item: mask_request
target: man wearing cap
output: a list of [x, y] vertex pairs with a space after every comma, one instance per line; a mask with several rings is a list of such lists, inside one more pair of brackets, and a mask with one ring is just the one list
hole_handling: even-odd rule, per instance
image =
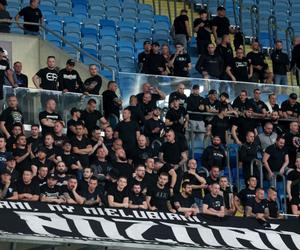
[[300, 113], [300, 105], [298, 101], [297, 103], [297, 99], [298, 97], [296, 93], [292, 93], [289, 95], [289, 99], [283, 102], [282, 101], [281, 108], [281, 113], [284, 118], [293, 117], [297, 117]]
[[180, 15], [175, 18], [174, 20], [173, 27], [175, 35], [174, 39], [174, 43], [181, 43], [186, 50], [187, 48], [187, 43], [192, 36], [191, 35], [189, 20], [187, 15], [188, 11], [186, 9], [182, 9], [184, 10], [181, 10]]
[[66, 67], [58, 72], [58, 88], [60, 91], [67, 92], [79, 92], [82, 84], [82, 81], [79, 74], [75, 69], [74, 71], [75, 64], [75, 60], [71, 59], [68, 59], [66, 63]]
[[149, 72], [149, 59], [152, 47], [150, 41], [144, 41], [143, 47], [144, 45], [144, 51], [138, 54], [138, 58], [139, 72], [141, 73], [148, 74]]
[[98, 70], [96, 65], [94, 64], [90, 64], [89, 67], [90, 78], [86, 79], [82, 85], [82, 92], [85, 94], [99, 95], [100, 93], [99, 94], [102, 84], [102, 80], [101, 76], [98, 75]]
[[158, 75], [167, 75], [167, 70], [166, 72], [167, 66], [167, 62], [163, 55], [161, 55], [160, 50], [160, 46], [158, 42], [154, 42], [153, 44], [152, 42], [152, 53], [150, 54], [149, 61], [149, 74]]
[[49, 171], [49, 172], [54, 168], [53, 163], [53, 162], [48, 159], [47, 158], [47, 149], [43, 147], [40, 147], [38, 150], [37, 155], [38, 156], [33, 159], [32, 158], [31, 165], [31, 169], [33, 173], [34, 177], [36, 175], [39, 168], [43, 166], [47, 167]]
[[18, 198], [18, 194], [15, 186], [13, 182], [12, 184], [11, 178], [11, 174], [9, 170], [5, 169], [4, 168], [1, 172], [0, 187], [0, 200], [4, 199], [13, 200], [17, 200]]
[[47, 176], [47, 180], [46, 184], [41, 187], [40, 201], [43, 202], [55, 203], [60, 204], [65, 202], [65, 201], [62, 196], [61, 189], [56, 185], [57, 183], [57, 176], [53, 173], [52, 173]]
[[[0, 0], [0, 20], [8, 20], [12, 19], [8, 11], [6, 11], [5, 6], [7, 6], [7, 1], [5, 0]], [[10, 23], [4, 23], [0, 22], [0, 34], [1, 32], [5, 33], [9, 33], [10, 31]]]
[[233, 33], [233, 31], [230, 27], [230, 22], [228, 18], [226, 16], [226, 8], [225, 10], [224, 6], [219, 6], [217, 9], [217, 16], [214, 17], [212, 21], [212, 29], [213, 35], [215, 39], [215, 41], [218, 45], [220, 43], [223, 36], [224, 35], [228, 35], [230, 32]]
[[5, 80], [5, 76], [7, 77], [10, 83], [13, 87], [15, 87], [15, 83], [14, 83], [12, 71], [10, 71], [10, 67], [8, 61], [4, 59], [4, 52], [3, 48], [0, 47], [0, 105], [0, 110], [2, 110], [3, 92], [3, 87]]

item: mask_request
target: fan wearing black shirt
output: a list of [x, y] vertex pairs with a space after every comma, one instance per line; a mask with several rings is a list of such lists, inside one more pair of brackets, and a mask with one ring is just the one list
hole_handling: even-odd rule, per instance
[[138, 61], [139, 71], [140, 73], [149, 74], [149, 59], [152, 47], [150, 41], [144, 41], [143, 45], [144, 47], [144, 51], [138, 54]]
[[139, 138], [140, 134], [140, 130], [139, 126], [136, 122], [131, 120], [131, 112], [129, 109], [125, 108], [123, 111], [123, 120], [117, 124], [115, 131], [115, 136], [116, 138], [120, 138], [123, 142], [123, 146], [126, 153], [128, 159], [132, 159], [134, 155], [136, 148], [137, 142], [137, 138]]
[[62, 188], [63, 198], [64, 199], [66, 204], [77, 204], [82, 205], [84, 202], [84, 198], [77, 193], [78, 182], [75, 176], [70, 176], [67, 183], [67, 186]]
[[128, 178], [120, 176], [122, 177], [119, 177], [117, 183], [110, 188], [107, 193], [108, 202], [108, 206], [110, 207], [119, 208], [128, 208], [129, 206], [129, 194], [127, 188], [127, 179]]
[[[145, 93], [143, 96], [142, 100], [143, 101], [138, 103], [138, 109], [140, 110], [143, 117], [141, 122], [145, 122], [147, 120], [151, 118], [152, 112], [156, 105], [152, 100], [152, 95], [149, 93]], [[132, 110], [132, 106], [131, 105], [129, 109], [129, 106], [128, 109]], [[137, 122], [139, 122], [138, 120]]]
[[299, 195], [291, 200], [291, 206], [292, 214], [294, 215], [296, 215], [300, 216], [300, 192], [299, 190]]
[[93, 176], [92, 176], [88, 182], [88, 186], [84, 189], [81, 192], [81, 196], [85, 199], [84, 201], [84, 205], [93, 206], [99, 206], [103, 205], [104, 200], [103, 199], [103, 192], [98, 185], [98, 181], [97, 177]]
[[230, 27], [230, 22], [228, 18], [226, 16], [226, 10], [223, 6], [219, 6], [217, 9], [217, 16], [214, 17], [212, 21], [212, 32], [215, 39], [216, 44], [218, 44], [220, 43], [223, 36], [225, 35], [229, 35], [229, 33], [233, 33], [233, 31]]
[[255, 82], [259, 82], [263, 83], [264, 82], [265, 74], [266, 69], [267, 71], [268, 66], [265, 62], [265, 57], [263, 53], [261, 52], [260, 51], [260, 46], [258, 42], [256, 41], [255, 40], [252, 44], [252, 51], [249, 52], [246, 57], [251, 65], [252, 65], [253, 69], [252, 81]]
[[32, 80], [35, 86], [39, 89], [39, 88], [47, 90], [57, 90], [57, 84], [58, 72], [56, 66], [56, 61], [54, 56], [49, 56], [47, 59], [47, 67], [39, 70], [33, 77]]
[[81, 119], [84, 123], [89, 135], [90, 136], [94, 128], [97, 124], [98, 120], [101, 128], [102, 127], [103, 128], [107, 126], [108, 124], [107, 120], [104, 118], [100, 111], [97, 110], [97, 103], [95, 99], [90, 99], [87, 103], [86, 109], [85, 110], [81, 112]]
[[300, 103], [297, 101], [298, 97], [296, 93], [291, 93], [289, 96], [288, 100], [282, 102], [281, 107], [281, 116], [283, 116], [283, 118], [296, 117], [300, 114]]
[[15, 85], [12, 73], [11, 74], [10, 67], [8, 61], [4, 59], [4, 51], [2, 47], [0, 47], [0, 101], [3, 100], [3, 87], [5, 80], [5, 76], [7, 76], [11, 85], [14, 86], [16, 86]]
[[33, 154], [36, 155], [38, 148], [43, 144], [42, 139], [41, 135], [40, 137], [40, 132], [39, 125], [37, 124], [32, 124], [31, 126], [30, 137], [27, 138], [27, 144], [31, 146]]
[[13, 182], [12, 178], [11, 173], [9, 170], [5, 169], [3, 169], [0, 174], [1, 174], [0, 185], [0, 200], [4, 199], [11, 200], [17, 200], [18, 198], [18, 194], [14, 183]]
[[219, 195], [220, 189], [220, 187], [218, 183], [213, 183], [211, 186], [211, 192], [204, 197], [203, 204], [203, 214], [211, 215], [219, 217], [224, 217], [225, 215], [225, 210], [224, 206], [223, 197]]
[[192, 184], [188, 182], [183, 182], [182, 186], [182, 190], [174, 199], [174, 206], [178, 212], [182, 213], [186, 216], [185, 217], [195, 216], [199, 213], [199, 209], [196, 204], [193, 195]]
[[233, 200], [233, 194], [231, 190], [230, 184], [227, 177], [225, 176], [221, 176], [219, 181], [220, 189], [220, 194], [223, 198], [224, 202], [225, 214], [228, 215], [232, 215], [234, 211]]
[[[62, 187], [63, 187], [67, 186], [68, 182], [68, 176], [66, 175], [67, 169], [66, 165], [63, 161], [59, 161], [61, 162], [58, 162], [56, 166], [55, 171], [57, 178], [58, 182], [57, 180], [57, 186]], [[74, 175], [69, 175], [72, 176]]]
[[187, 15], [187, 10], [183, 9], [182, 11], [181, 9], [180, 15], [175, 18], [173, 23], [174, 35], [174, 43], [180, 42], [180, 44], [181, 42], [186, 50], [187, 47], [187, 43], [191, 37], [190, 25], [189, 24], [189, 19]]
[[167, 69], [167, 62], [163, 55], [160, 54], [160, 46], [158, 42], [154, 42], [153, 44], [152, 42], [152, 51], [149, 57], [149, 64], [148, 62], [149, 68], [149, 74], [158, 75], [166, 75], [168, 74]]
[[223, 67], [222, 79], [227, 80], [229, 80], [228, 76], [226, 73], [226, 69], [229, 64], [230, 66], [233, 58], [233, 51], [231, 46], [230, 37], [229, 35], [223, 35], [221, 43], [216, 47], [216, 52], [220, 55], [224, 62]]
[[96, 159], [92, 162], [91, 167], [93, 169], [94, 175], [95, 176], [97, 177], [99, 181], [104, 181], [108, 172], [111, 167], [109, 162], [106, 159], [108, 152], [107, 148], [103, 145], [97, 149], [96, 154]]
[[76, 131], [75, 126], [78, 123], [82, 122], [81, 117], [81, 111], [75, 107], [73, 107], [70, 112], [71, 116], [71, 119], [67, 121], [67, 137], [69, 138], [73, 138], [71, 137], [75, 136]]
[[189, 55], [184, 49], [184, 48], [183, 44], [179, 43], [176, 43], [175, 46], [176, 50], [175, 54], [172, 55], [168, 64], [169, 68], [171, 68], [174, 76], [187, 77], [189, 76], [189, 72], [192, 68], [191, 59]]
[[236, 58], [235, 56], [232, 60], [232, 63], [226, 68], [226, 72], [232, 81], [239, 81], [248, 82], [251, 78], [253, 74], [253, 66], [249, 63], [248, 59], [244, 57], [244, 52], [242, 48], [238, 48], [236, 51]]
[[31, 172], [31, 165], [30, 167], [32, 153], [30, 145], [28, 146], [27, 147], [26, 139], [25, 135], [21, 134], [17, 136], [16, 141], [16, 147], [13, 151], [13, 156], [14, 154], [17, 164], [17, 168], [18, 172], [23, 173], [24, 170], [30, 170]]
[[[41, 11], [38, 7], [40, 2], [39, 0], [30, 0], [30, 5], [24, 8], [17, 14], [16, 18], [15, 18], [17, 22], [19, 21], [20, 17], [23, 17], [24, 18], [24, 22], [30, 22], [38, 24], [42, 24], [43, 22], [43, 16]], [[37, 25], [24, 24], [22, 28], [19, 24], [18, 24], [23, 30], [24, 28], [24, 34], [35, 35], [39, 35], [39, 26]]]
[[185, 85], [183, 83], [179, 83], [176, 87], [176, 91], [175, 91], [171, 93], [170, 92], [168, 103], [169, 101], [169, 106], [171, 106], [171, 102], [174, 98], [175, 97], [179, 98], [180, 100], [180, 106], [182, 106], [186, 103], [187, 97], [184, 92], [185, 90]]
[[47, 168], [50, 173], [53, 169], [54, 168], [53, 163], [51, 160], [47, 159], [47, 154], [46, 149], [41, 147], [42, 148], [39, 148], [37, 153], [37, 157], [33, 158], [31, 162], [31, 169], [33, 173], [34, 176], [36, 176], [37, 172], [38, 169], [43, 166]]
[[253, 90], [253, 98], [249, 100], [250, 106], [251, 104], [254, 108], [255, 115], [259, 117], [265, 117], [267, 113], [268, 108], [266, 104], [261, 100], [261, 93], [260, 89], [257, 89], [257, 88]]
[[255, 198], [253, 199], [248, 201], [247, 205], [246, 203], [245, 213], [246, 217], [253, 217], [260, 220], [266, 221], [267, 217], [268, 219], [267, 203], [265, 199], [264, 198], [264, 191], [262, 188], [258, 188], [256, 189]]
[[23, 114], [20, 110], [18, 106], [18, 101], [16, 96], [13, 95], [8, 97], [7, 101], [8, 107], [1, 113], [0, 120], [0, 126], [1, 132], [7, 137], [5, 138], [9, 138], [14, 124], [19, 123], [17, 124], [22, 124], [24, 123], [24, 119]]
[[62, 149], [54, 145], [54, 138], [52, 134], [46, 134], [44, 138], [44, 147], [47, 157], [47, 159], [51, 161], [56, 164], [57, 163], [56, 156], [60, 154], [62, 151]]
[[245, 207], [246, 205], [250, 200], [255, 198], [255, 192], [257, 185], [257, 180], [255, 176], [250, 176], [247, 180], [247, 187], [239, 192], [238, 196], [240, 200], [242, 205]]
[[45, 166], [40, 166], [38, 169], [37, 174], [32, 178], [33, 182], [37, 182], [39, 186], [40, 187], [46, 184], [46, 181], [48, 173], [49, 172], [47, 167]]
[[129, 208], [134, 209], [144, 209], [146, 210], [148, 208], [146, 200], [146, 198], [142, 192], [141, 184], [137, 182], [135, 183], [134, 183], [130, 194], [129, 197]]
[[[6, 20], [10, 20], [13, 18], [9, 15], [11, 14], [6, 10], [7, 2], [6, 0], [1, 0], [0, 3], [0, 20], [2, 21], [3, 19]], [[0, 32], [3, 33], [10, 33], [10, 27], [11, 23], [9, 23], [1, 22], [1, 23], [0, 26]]]
[[102, 79], [98, 74], [97, 70], [97, 66], [94, 64], [90, 64], [89, 67], [90, 78], [86, 79], [82, 85], [82, 92], [85, 94], [99, 95], [100, 93], [99, 94], [102, 84]]
[[265, 153], [264, 151], [263, 159], [262, 161], [267, 171], [269, 180], [273, 180], [275, 172], [279, 172], [283, 175], [289, 163], [289, 156], [287, 152], [284, 148], [285, 144], [285, 140], [282, 136], [278, 136], [276, 140], [276, 143], [266, 148]]
[[65, 92], [63, 93], [70, 92], [79, 92], [82, 84], [82, 81], [79, 74], [75, 69], [74, 71], [75, 64], [75, 60], [71, 59], [68, 59], [66, 63], [66, 67], [63, 69], [59, 71], [58, 76], [58, 80], [57, 78], [58, 84], [58, 90]]
[[158, 140], [161, 141], [161, 133], [165, 126], [164, 122], [160, 119], [161, 113], [161, 109], [158, 107], [154, 107], [152, 111], [152, 118], [149, 119], [145, 121], [144, 126], [144, 133], [149, 139], [149, 143], [151, 144], [154, 140]]
[[14, 70], [13, 75], [15, 82], [18, 87], [28, 88], [28, 79], [27, 75], [23, 74], [22, 71], [22, 63], [18, 61], [15, 61], [13, 67]]
[[62, 196], [61, 190], [59, 186], [55, 185], [57, 184], [57, 177], [56, 175], [52, 173], [53, 174], [49, 174], [47, 178], [47, 183], [40, 188], [40, 201], [43, 202], [53, 203], [60, 204], [64, 203], [65, 201]]
[[193, 24], [194, 32], [198, 33], [197, 34], [197, 39], [196, 37], [197, 42], [197, 46], [198, 52], [199, 55], [203, 55], [206, 51], [207, 46], [211, 43], [211, 23], [208, 19], [208, 14], [206, 10], [203, 9], [199, 11], [199, 18], [197, 18], [195, 19]]
[[[145, 97], [143, 96], [148, 95], [150, 94], [148, 93], [144, 93], [146, 94], [142, 94], [142, 98], [141, 102], [138, 102], [138, 100], [137, 96], [133, 95], [130, 96], [129, 102], [129, 106], [127, 107], [131, 112], [131, 118], [132, 120], [137, 122], [140, 125], [144, 124], [145, 120], [144, 113], [143, 115], [144, 109], [143, 111], [141, 110], [142, 106], [140, 104], [144, 102]], [[157, 105], [152, 100], [152, 96], [150, 92], [151, 98], [147, 98], [150, 100], [151, 99], [152, 104], [150, 105]]]
[[176, 210], [172, 208], [170, 200], [171, 196], [169, 188], [165, 186], [168, 182], [168, 174], [163, 172], [162, 171], [159, 176], [158, 180], [155, 186], [151, 186], [147, 189], [147, 193], [146, 200], [149, 210], [154, 211], [162, 211], [176, 213]]
[[156, 87], [153, 87], [149, 82], [148, 84], [147, 82], [143, 84], [142, 89], [143, 92], [136, 95], [137, 99], [138, 99], [138, 103], [141, 103], [143, 99], [144, 94], [148, 93], [151, 94], [151, 103], [152, 101], [155, 107], [157, 102], [157, 101], [161, 100], [165, 100], [166, 96], [167, 95]]
[[90, 140], [84, 136], [84, 126], [81, 124], [76, 124], [76, 136], [71, 139], [71, 144], [73, 148], [73, 153], [77, 156], [80, 163], [83, 168], [89, 166], [89, 156], [91, 153], [93, 148]]
[[300, 190], [300, 158], [297, 158], [295, 163], [296, 169], [290, 171], [287, 177], [287, 184], [286, 188], [289, 201], [290, 201], [294, 198], [297, 198]]
[[113, 115], [119, 120], [120, 114], [120, 110], [122, 106], [122, 100], [117, 96], [116, 92], [118, 88], [118, 86], [116, 82], [114, 81], [109, 81], [107, 85], [107, 90], [105, 90], [102, 94], [103, 99], [103, 103], [104, 117], [109, 120], [110, 116]]
[[218, 136], [214, 136], [212, 140], [212, 145], [209, 146], [204, 149], [202, 156], [202, 162], [203, 166], [209, 170], [210, 170], [212, 166], [218, 166], [221, 171], [225, 169], [226, 163], [227, 155], [222, 145], [221, 144], [222, 142], [220, 137]]
[[129, 182], [130, 178], [132, 178], [133, 168], [133, 166], [129, 163], [128, 162], [128, 158], [127, 160], [126, 154], [123, 148], [118, 148], [115, 153], [116, 160], [117, 161], [112, 164], [114, 169], [116, 169], [120, 176], [126, 177]]
[[151, 148], [147, 145], [148, 143], [147, 139], [144, 135], [140, 135], [137, 140], [138, 144], [133, 158], [133, 165], [136, 166], [140, 165], [140, 164], [144, 165], [145, 163], [146, 159], [153, 157], [153, 152]]
[[279, 212], [277, 200], [277, 192], [275, 188], [271, 187], [268, 189], [267, 206], [267, 212], [268, 216], [266, 217], [273, 219], [283, 219], [283, 216], [279, 214]]
[[40, 193], [40, 189], [38, 183], [33, 181], [33, 175], [31, 170], [24, 170], [22, 176], [22, 178], [17, 184], [18, 200], [25, 201], [38, 201], [39, 199]]
[[42, 135], [44, 136], [48, 133], [54, 133], [54, 128], [56, 120], [57, 121], [62, 121], [62, 120], [61, 116], [57, 113], [55, 112], [56, 108], [56, 101], [53, 99], [49, 99], [46, 103], [46, 110], [39, 113], [39, 119], [42, 129]]

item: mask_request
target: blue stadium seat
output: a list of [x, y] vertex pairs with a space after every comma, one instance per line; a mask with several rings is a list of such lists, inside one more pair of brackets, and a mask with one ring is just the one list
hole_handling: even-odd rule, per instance
[[93, 28], [83, 28], [82, 27], [81, 32], [82, 37], [88, 37], [96, 39], [98, 38], [98, 30]]
[[99, 25], [99, 21], [100, 20], [91, 18], [87, 18], [82, 20], [82, 24], [84, 28], [92, 28], [98, 30], [99, 30], [100, 24]]
[[116, 23], [112, 20], [104, 19], [102, 19], [99, 21], [101, 28], [108, 27], [110, 27], [115, 29], [116, 27]]

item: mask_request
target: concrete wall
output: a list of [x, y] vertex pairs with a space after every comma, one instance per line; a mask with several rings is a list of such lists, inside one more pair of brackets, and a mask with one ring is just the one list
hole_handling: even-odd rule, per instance
[[[23, 62], [23, 73], [27, 75], [29, 79], [29, 87], [34, 87], [34, 86], [31, 80], [32, 76], [41, 68], [46, 67], [46, 61], [48, 56], [52, 55], [56, 57], [57, 65], [60, 68], [64, 68], [66, 61], [70, 58], [67, 53], [48, 42], [33, 36], [26, 36], [18, 34], [7, 34], [1, 33], [0, 37], [0, 41], [12, 42], [12, 62], [19, 61]], [[87, 66], [79, 62], [75, 65], [75, 68], [80, 74], [83, 81], [89, 77], [88, 68]], [[107, 79], [104, 79], [101, 90], [101, 92], [106, 89]]]

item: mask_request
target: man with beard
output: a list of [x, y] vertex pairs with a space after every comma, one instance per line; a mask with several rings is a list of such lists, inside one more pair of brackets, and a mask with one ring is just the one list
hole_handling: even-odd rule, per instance
[[4, 134], [5, 135], [7, 139], [11, 136], [11, 132], [13, 128], [13, 125], [17, 123], [22, 124], [24, 123], [24, 120], [22, 112], [19, 110], [17, 97], [13, 95], [14, 96], [9, 96], [7, 100], [8, 107], [1, 113], [0, 120], [0, 127], [2, 134]]
[[144, 117], [143, 121], [144, 120], [147, 120], [151, 118], [151, 114], [153, 109], [156, 105], [155, 104], [151, 99], [152, 97], [150, 93], [146, 93], [143, 95], [142, 102], [138, 104], [138, 107], [141, 111]]
[[226, 73], [226, 69], [228, 65], [230, 65], [233, 58], [233, 51], [231, 46], [230, 37], [230, 36], [226, 34], [224, 35], [223, 35], [221, 43], [216, 47], [216, 52], [220, 55], [224, 62], [223, 70], [221, 78], [225, 80], [228, 80], [228, 76]]
[[16, 200], [18, 199], [18, 195], [16, 187], [12, 180], [11, 173], [10, 171], [6, 169], [2, 169], [0, 173], [1, 177], [0, 182], [0, 200], [6, 199], [9, 200]]
[[74, 137], [76, 132], [75, 125], [78, 123], [82, 122], [81, 119], [81, 111], [75, 107], [73, 107], [70, 112], [71, 116], [71, 119], [67, 121], [67, 137], [70, 138]]
[[300, 114], [300, 103], [296, 101], [298, 97], [296, 93], [291, 93], [289, 96], [288, 100], [282, 102], [281, 106], [281, 110], [283, 118], [296, 117]]
[[57, 183], [57, 176], [53, 173], [51, 174], [49, 174], [47, 178], [47, 183], [41, 187], [40, 201], [42, 202], [46, 202], [60, 204], [64, 203], [66, 201], [60, 196], [62, 196], [61, 189], [56, 185]]
[[140, 130], [139, 126], [136, 122], [131, 120], [131, 113], [129, 109], [125, 108], [123, 111], [123, 120], [117, 124], [115, 132], [115, 138], [119, 138], [123, 141], [123, 145], [127, 155], [128, 159], [132, 159], [133, 158], [137, 143], [137, 138], [139, 138], [140, 134]]
[[143, 45], [144, 47], [144, 51], [138, 54], [138, 58], [139, 72], [141, 73], [148, 74], [149, 72], [149, 59], [151, 51], [152, 46], [150, 41], [144, 41]]
[[90, 78], [86, 79], [83, 84], [82, 87], [82, 92], [85, 94], [99, 95], [100, 90], [102, 85], [102, 79], [98, 74], [97, 70], [97, 66], [94, 64], [90, 64], [89, 67]]
[[226, 161], [227, 155], [224, 149], [221, 145], [221, 140], [219, 136], [214, 136], [212, 140], [212, 145], [205, 148], [203, 152], [201, 162], [202, 160], [202, 165], [209, 170], [210, 170], [212, 166], [216, 166], [219, 167], [220, 170], [223, 171], [226, 165]]
[[265, 199], [264, 198], [264, 190], [261, 188], [257, 188], [256, 191], [255, 198], [249, 201], [246, 206], [245, 211], [246, 218], [247, 217], [253, 217], [259, 220], [266, 221], [267, 217], [268, 219], [267, 212], [267, 203]]
[[172, 92], [169, 96], [169, 106], [171, 106], [171, 103], [174, 98], [175, 97], [179, 98], [180, 102], [180, 106], [182, 106], [186, 103], [187, 97], [184, 93], [185, 87], [185, 85], [181, 83], [176, 87], [176, 91]]
[[273, 131], [279, 136], [283, 135], [285, 132], [285, 127], [280, 124], [279, 121], [279, 115], [278, 111], [273, 111], [271, 114], [271, 122], [273, 126]]
[[63, 199], [64, 199], [66, 204], [77, 204], [82, 205], [84, 202], [84, 198], [77, 193], [78, 182], [75, 176], [70, 176], [68, 180], [67, 184], [62, 190], [63, 195]]
[[[252, 160], [256, 159], [258, 153], [260, 149], [256, 142], [255, 141], [255, 137], [253, 132], [249, 131], [246, 136], [246, 142], [240, 147], [239, 152], [239, 157], [240, 161], [239, 163], [243, 170], [243, 172], [244, 180], [247, 181], [251, 174], [251, 165]], [[252, 175], [256, 176], [258, 178], [260, 174], [259, 175], [259, 170], [255, 164], [254, 163], [253, 173]]]
[[149, 61], [148, 66], [149, 70], [149, 74], [156, 75], [167, 75], [167, 70], [166, 72], [167, 66], [167, 62], [163, 55], [161, 55], [160, 50], [160, 46], [158, 42], [153, 42], [152, 45], [152, 51], [149, 57]]
[[27, 138], [27, 144], [30, 145], [31, 145], [32, 151], [34, 155], [38, 152], [37, 151], [41, 144], [43, 144], [42, 139], [42, 137], [40, 135], [40, 129], [38, 124], [32, 124], [31, 126], [30, 137]]
[[83, 178], [79, 181], [78, 182], [77, 190], [79, 193], [88, 188], [88, 184], [90, 179], [93, 175], [94, 173], [93, 174], [93, 169], [89, 166], [83, 169], [83, 176], [82, 176]]
[[133, 169], [132, 165], [128, 163], [125, 151], [124, 150], [124, 149], [119, 148], [121, 149], [116, 150], [116, 161], [113, 165], [113, 168], [118, 170], [120, 176], [126, 177], [127, 181], [128, 180], [132, 177]]
[[140, 165], [140, 164], [144, 165], [146, 159], [152, 157], [153, 155], [152, 149], [148, 146], [147, 145], [147, 139], [144, 135], [140, 135], [138, 138], [138, 145], [135, 151], [135, 153], [133, 159], [133, 165], [136, 166]]
[[59, 90], [65, 92], [63, 93], [70, 92], [79, 92], [82, 84], [82, 81], [79, 74], [75, 69], [74, 71], [75, 64], [75, 60], [71, 59], [68, 59], [66, 63], [66, 67], [63, 69], [59, 71], [58, 76], [58, 80], [57, 80], [59, 85], [58, 88]]
[[134, 176], [129, 180], [128, 181], [128, 189], [131, 190], [132, 190], [133, 186], [137, 183], [139, 184], [141, 188], [141, 192], [144, 194], [146, 194], [147, 188], [148, 183], [146, 182], [145, 177], [145, 166], [143, 165], [138, 165], [135, 169], [135, 170], [132, 176]]
[[[66, 186], [68, 182], [68, 176], [66, 175], [67, 169], [65, 163], [62, 161], [61, 161], [57, 163], [55, 171], [57, 179], [57, 186], [61, 187], [62, 188]], [[74, 175], [69, 175], [72, 176]]]
[[37, 157], [33, 158], [31, 162], [31, 169], [33, 173], [34, 177], [37, 173], [37, 171], [40, 167], [44, 167], [43, 166], [47, 168], [50, 173], [53, 169], [54, 168], [53, 163], [51, 160], [47, 159], [46, 149], [43, 147], [38, 148]]
[[142, 93], [137, 94], [136, 96], [138, 100], [138, 103], [141, 103], [143, 98], [144, 94], [149, 93], [151, 94], [151, 100], [155, 105], [156, 106], [157, 101], [162, 100], [164, 100], [166, 96], [167, 95], [156, 87], [154, 87], [149, 83], [144, 83], [142, 87]]
[[145, 121], [144, 128], [144, 133], [149, 139], [149, 143], [151, 144], [154, 140], [158, 140], [161, 141], [161, 133], [165, 127], [165, 126], [164, 122], [160, 119], [161, 113], [161, 109], [158, 107], [154, 107], [152, 110], [152, 117], [149, 119]]
[[94, 176], [97, 177], [100, 182], [105, 180], [107, 174], [110, 168], [110, 164], [109, 163], [106, 159], [107, 154], [108, 156], [108, 151], [106, 147], [103, 145], [97, 149], [96, 154], [96, 159], [92, 162], [91, 167], [93, 170]]
[[275, 143], [276, 139], [278, 135], [274, 132], [273, 131], [273, 124], [270, 122], [266, 122], [263, 128], [263, 132], [259, 134], [256, 138], [257, 143], [263, 151], [269, 146]]
[[182, 186], [182, 190], [174, 199], [174, 205], [177, 211], [184, 214], [186, 216], [184, 217], [196, 216], [198, 212], [199, 214], [199, 209], [196, 204], [193, 196], [192, 187], [191, 183], [187, 182], [183, 182]]

